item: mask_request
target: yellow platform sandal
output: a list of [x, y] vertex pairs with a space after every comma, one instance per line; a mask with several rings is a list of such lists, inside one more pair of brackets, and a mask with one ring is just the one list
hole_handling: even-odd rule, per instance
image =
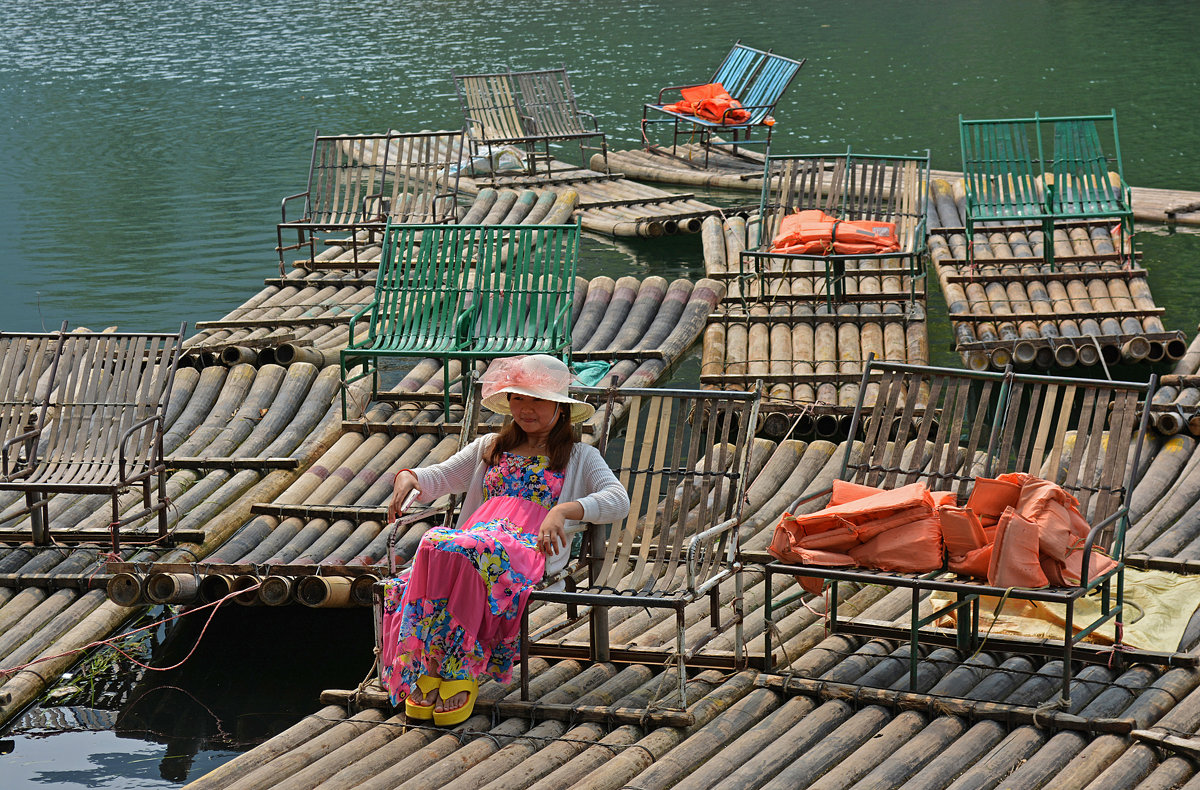
[[443, 700], [451, 698], [460, 693], [467, 692], [468, 698], [465, 704], [457, 708], [441, 712], [434, 710], [432, 715], [434, 724], [440, 726], [454, 726], [467, 720], [473, 711], [479, 688], [477, 680], [471, 680], [447, 680], [442, 682], [439, 690], [439, 694]]
[[[408, 719], [423, 720], [430, 720], [434, 714], [434, 703], [422, 704], [415, 703], [410, 697], [405, 700], [405, 714]], [[416, 685], [421, 692], [424, 698], [428, 701], [431, 694], [442, 686], [441, 678], [427, 675], [423, 675], [418, 678]]]

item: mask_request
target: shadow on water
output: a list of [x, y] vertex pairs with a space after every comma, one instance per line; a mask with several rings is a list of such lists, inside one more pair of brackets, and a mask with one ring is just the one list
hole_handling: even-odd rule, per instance
[[373, 633], [369, 609], [314, 610], [295, 606], [269, 609], [231, 605], [222, 608], [206, 628], [203, 613], [182, 618], [151, 646], [149, 665], [156, 667], [178, 667], [164, 672], [140, 670], [126, 660], [105, 685], [118, 693], [93, 693], [89, 704], [97, 705], [110, 696], [112, 709], [79, 705], [35, 708], [17, 721], [9, 743], [12, 752], [0, 757], [0, 785], [8, 790], [19, 787], [170, 787], [194, 779], [282, 731], [319, 709], [319, 692], [329, 688], [354, 688], [372, 668]]

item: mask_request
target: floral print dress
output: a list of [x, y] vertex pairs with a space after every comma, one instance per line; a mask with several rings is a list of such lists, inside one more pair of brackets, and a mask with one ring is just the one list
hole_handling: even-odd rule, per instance
[[530, 590], [544, 576], [545, 556], [536, 550], [537, 532], [548, 510], [557, 503], [565, 475], [549, 470], [547, 456], [527, 457], [506, 452], [484, 475], [485, 500], [462, 529], [434, 528], [423, 536], [410, 568], [385, 583], [380, 643], [381, 676], [393, 704], [400, 704], [423, 674], [449, 679], [477, 679], [486, 675], [506, 683], [511, 680], [513, 664], [519, 653], [519, 623]]

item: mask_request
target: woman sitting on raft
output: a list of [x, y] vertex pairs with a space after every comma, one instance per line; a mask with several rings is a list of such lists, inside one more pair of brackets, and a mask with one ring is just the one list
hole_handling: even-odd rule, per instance
[[466, 493], [455, 529], [432, 528], [422, 538], [410, 568], [386, 583], [380, 657], [383, 681], [395, 706], [404, 698], [407, 717], [450, 727], [467, 720], [473, 709], [481, 676], [510, 682], [514, 659], [519, 653], [519, 623], [530, 590], [548, 574], [558, 573], [568, 562], [568, 533], [575, 521], [606, 523], [622, 519], [629, 510], [630, 498], [596, 448], [575, 441], [573, 426], [594, 414], [594, 407], [567, 395], [571, 375], [564, 362], [544, 354], [493, 361], [482, 379], [484, 407], [512, 417], [499, 432], [482, 436], [442, 463], [396, 474], [388, 518], [395, 519], [411, 491], [418, 490], [420, 501], [430, 502], [446, 494]]

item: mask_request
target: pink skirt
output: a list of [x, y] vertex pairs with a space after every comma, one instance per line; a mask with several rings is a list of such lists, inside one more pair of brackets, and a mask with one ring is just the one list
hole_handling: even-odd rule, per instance
[[422, 674], [449, 679], [494, 678], [504, 683], [511, 680], [513, 663], [519, 656], [519, 625], [529, 592], [544, 576], [545, 555], [535, 550], [537, 531], [548, 510], [521, 497], [502, 496], [486, 499], [462, 529], [431, 528], [422, 538], [410, 568], [385, 583], [380, 642], [381, 677], [394, 705], [403, 701]]

